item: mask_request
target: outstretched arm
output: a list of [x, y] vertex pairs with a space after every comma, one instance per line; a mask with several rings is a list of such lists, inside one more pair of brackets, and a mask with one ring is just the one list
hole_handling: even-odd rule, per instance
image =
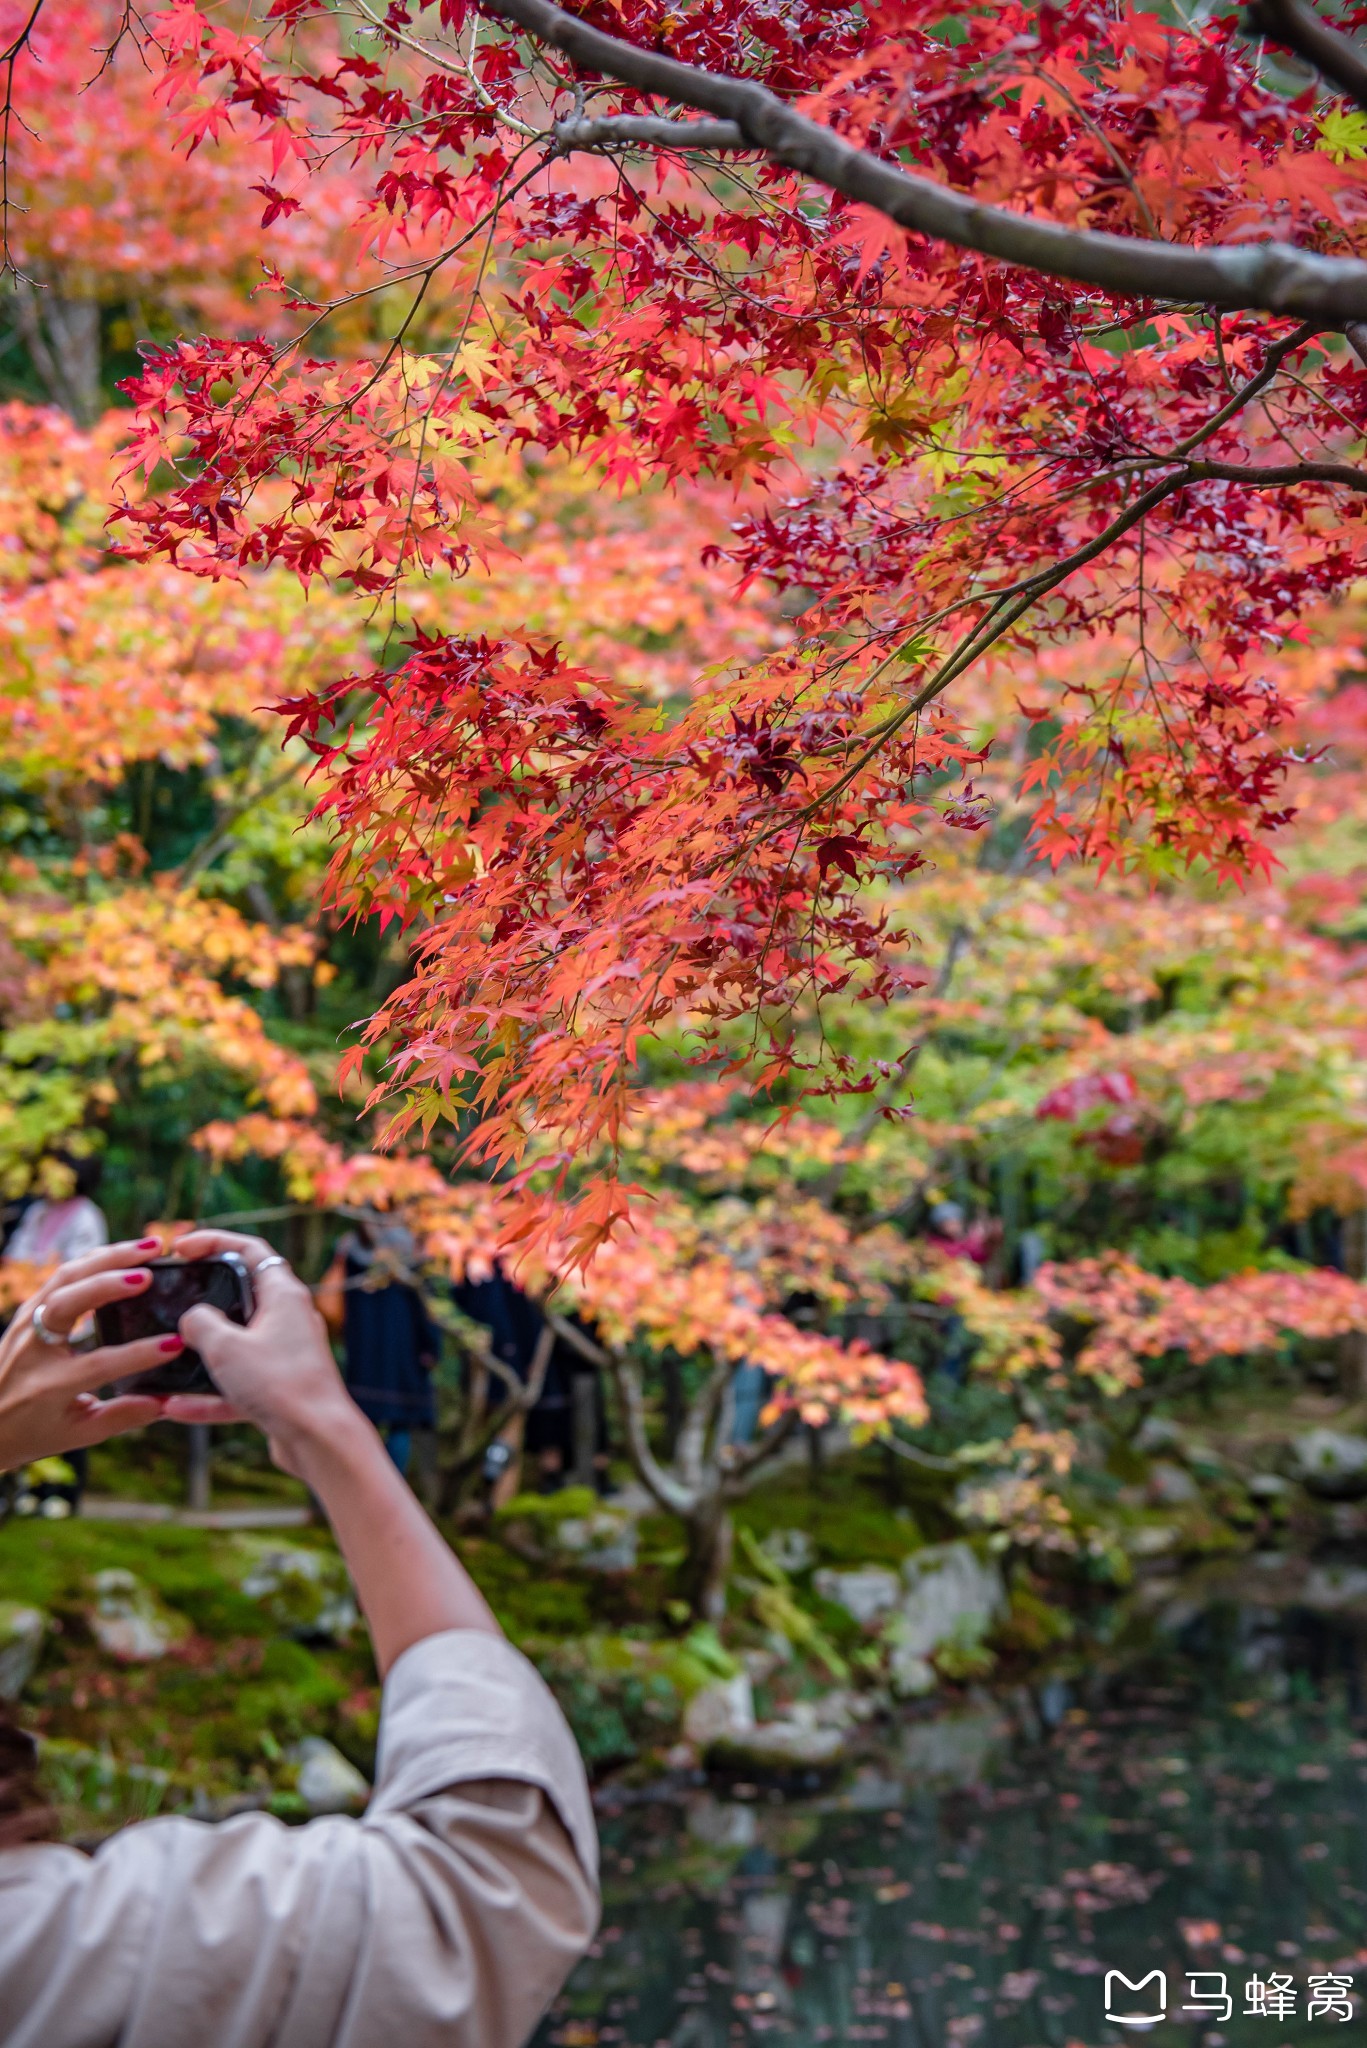
[[225, 1402], [194, 1396], [171, 1397], [164, 1411], [172, 1421], [215, 1421], [234, 1411], [266, 1432], [275, 1463], [305, 1481], [323, 1506], [351, 1574], [383, 1677], [407, 1647], [452, 1628], [502, 1633], [481, 1594], [394, 1467], [376, 1431], [352, 1400], [334, 1363], [325, 1327], [308, 1290], [285, 1264], [270, 1263], [272, 1248], [260, 1239], [219, 1231], [198, 1231], [178, 1241], [177, 1253], [191, 1259], [235, 1250], [252, 1270], [257, 1307], [249, 1326], [239, 1328], [209, 1306], [194, 1307], [181, 1319], [181, 1333], [201, 1354]]

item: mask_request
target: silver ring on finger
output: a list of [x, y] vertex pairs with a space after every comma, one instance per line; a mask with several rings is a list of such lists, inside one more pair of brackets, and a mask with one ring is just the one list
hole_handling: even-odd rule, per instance
[[273, 1266], [287, 1266], [289, 1262], [284, 1256], [277, 1253], [272, 1253], [256, 1265], [252, 1270], [253, 1277], [257, 1276]]
[[32, 1332], [45, 1344], [52, 1347], [67, 1347], [70, 1341], [69, 1334], [53, 1330], [45, 1321], [42, 1303], [37, 1303], [32, 1311], [31, 1326]]

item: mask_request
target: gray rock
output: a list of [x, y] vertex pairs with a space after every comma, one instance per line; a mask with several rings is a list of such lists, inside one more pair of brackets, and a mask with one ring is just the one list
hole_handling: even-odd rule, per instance
[[167, 1605], [159, 1595], [131, 1572], [121, 1568], [109, 1568], [94, 1574], [89, 1583], [94, 1597], [86, 1619], [101, 1650], [121, 1662], [158, 1661], [192, 1632], [188, 1620]]
[[899, 1606], [883, 1632], [888, 1649], [889, 1682], [898, 1698], [916, 1698], [933, 1691], [938, 1681], [931, 1659], [936, 1650], [951, 1643], [967, 1648], [980, 1644], [997, 1618], [1006, 1612], [1007, 1598], [998, 1566], [981, 1561], [969, 1544], [962, 1542], [927, 1547], [903, 1561], [904, 1591]]
[[922, 1697], [934, 1691], [939, 1681], [934, 1667], [923, 1654], [899, 1638], [900, 1617], [895, 1616], [884, 1638], [888, 1644], [888, 1679], [895, 1697], [904, 1700]]
[[1367, 1438], [1327, 1428], [1317, 1428], [1296, 1439], [1291, 1447], [1297, 1476], [1311, 1493], [1328, 1500], [1352, 1500], [1367, 1496]]
[[813, 1706], [800, 1702], [782, 1719], [753, 1726], [748, 1730], [708, 1743], [707, 1762], [734, 1770], [753, 1770], [758, 1774], [797, 1770], [830, 1773], [843, 1763], [846, 1747], [845, 1734], [838, 1728], [820, 1726]]
[[715, 1681], [703, 1687], [688, 1701], [683, 1718], [683, 1732], [686, 1739], [703, 1749], [717, 1740], [743, 1737], [755, 1728], [752, 1681], [748, 1672], [743, 1671], [732, 1678]]
[[361, 1773], [329, 1742], [317, 1736], [299, 1741], [287, 1754], [287, 1759], [295, 1768], [295, 1789], [311, 1816], [357, 1811], [369, 1799], [371, 1787]]
[[1361, 1612], [1367, 1605], [1367, 1568], [1337, 1561], [1313, 1564], [1307, 1573], [1301, 1595], [1302, 1603], [1314, 1612], [1339, 1612], [1351, 1608]]
[[345, 1642], [357, 1626], [359, 1614], [343, 1561], [333, 1552], [269, 1540], [240, 1537], [237, 1546], [246, 1568], [239, 1581], [240, 1591], [259, 1602], [282, 1630], [303, 1640], [322, 1639]]
[[35, 1671], [50, 1621], [42, 1610], [8, 1601], [0, 1601], [0, 1700], [17, 1700]]
[[1152, 1415], [1145, 1419], [1134, 1439], [1134, 1447], [1143, 1454], [1151, 1454], [1160, 1450], [1181, 1453], [1183, 1446], [1183, 1436], [1180, 1427], [1168, 1418]]
[[1286, 1495], [1290, 1489], [1287, 1481], [1279, 1475], [1272, 1473], [1255, 1473], [1247, 1481], [1247, 1490], [1253, 1499], [1263, 1501], [1273, 1501]]
[[911, 1651], [925, 1656], [945, 1642], [980, 1642], [994, 1622], [1007, 1612], [1007, 1597], [998, 1565], [981, 1560], [968, 1543], [959, 1542], [923, 1548], [904, 1561], [903, 1574], [906, 1591], [899, 1610], [901, 1642]]
[[1190, 1473], [1175, 1463], [1160, 1460], [1154, 1464], [1149, 1476], [1147, 1490], [1150, 1500], [1158, 1506], [1180, 1506], [1192, 1504], [1200, 1500], [1200, 1489]]
[[583, 1569], [599, 1572], [630, 1572], [636, 1568], [638, 1548], [638, 1523], [636, 1515], [605, 1505], [590, 1515], [548, 1521], [544, 1539], [569, 1561]]
[[1126, 1549], [1134, 1558], [1149, 1558], [1166, 1554], [1176, 1547], [1179, 1540], [1178, 1531], [1169, 1525], [1151, 1523], [1138, 1526], [1129, 1531], [1124, 1540]]
[[779, 1569], [790, 1575], [803, 1572], [812, 1564], [815, 1546], [809, 1533], [801, 1528], [781, 1528], [772, 1530], [765, 1538], [760, 1546], [763, 1551]]
[[902, 1586], [897, 1574], [887, 1567], [866, 1566], [850, 1570], [827, 1569], [815, 1573], [813, 1583], [816, 1591], [823, 1597], [844, 1608], [858, 1622], [865, 1625], [874, 1622], [897, 1607], [902, 1594]]
[[[879, 1708], [879, 1701], [874, 1695], [836, 1686], [811, 1703], [810, 1713], [817, 1726], [845, 1731], [873, 1719]], [[807, 1708], [793, 1709], [793, 1717], [806, 1718]]]

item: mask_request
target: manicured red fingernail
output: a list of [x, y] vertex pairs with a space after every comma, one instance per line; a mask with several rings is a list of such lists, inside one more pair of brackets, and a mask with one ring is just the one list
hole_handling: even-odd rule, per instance
[[143, 1250], [154, 1250], [159, 1249], [160, 1240], [155, 1237], [148, 1237], [137, 1242], [136, 1248]]
[[126, 1272], [123, 1276], [123, 1285], [130, 1287], [138, 1287], [145, 1283], [150, 1277], [146, 1271], [140, 1269]]
[[176, 1353], [184, 1349], [184, 1340], [177, 1335], [170, 1335], [160, 1340], [158, 1347], [159, 1351], [165, 1354], [171, 1354]]

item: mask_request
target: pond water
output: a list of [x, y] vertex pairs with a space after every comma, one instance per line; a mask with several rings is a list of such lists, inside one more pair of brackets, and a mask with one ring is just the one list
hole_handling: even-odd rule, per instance
[[[537, 2036], [538, 2048], [726, 2048], [764, 2036], [794, 2044], [885, 2042], [896, 2048], [1078, 2048], [1137, 2039], [1236, 2048], [1355, 2038], [1367, 2013], [1367, 1724], [1361, 1696], [1361, 1639], [1286, 1629], [1233, 1645], [1197, 1637], [1183, 1669], [1093, 1682], [1084, 1704], [1059, 1687], [1009, 1705], [984, 1697], [947, 1719], [910, 1718], [883, 1733], [877, 1756], [825, 1797], [782, 1798], [760, 1786], [698, 1787], [681, 1794], [608, 1797], [601, 1811], [606, 1905], [600, 1939]], [[1132, 2018], [1165, 2010], [1162, 2024], [1126, 2027], [1105, 2016], [1108, 1970], [1146, 1987], [1110, 1983], [1112, 2013]]]

